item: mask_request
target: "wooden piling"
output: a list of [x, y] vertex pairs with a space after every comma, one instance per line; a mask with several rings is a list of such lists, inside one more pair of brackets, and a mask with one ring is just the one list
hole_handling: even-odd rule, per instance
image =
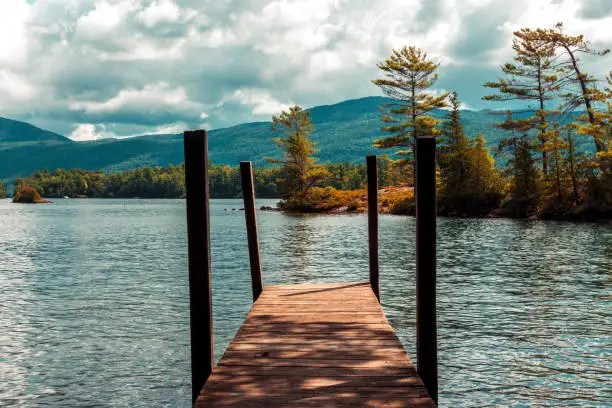
[[252, 164], [249, 160], [248, 162], [240, 162], [240, 169], [242, 189], [244, 201], [246, 225], [249, 255], [253, 297], [254, 302], [258, 299], [263, 290], [263, 286], [261, 264], [258, 236], [258, 231], [256, 213], [254, 184], [253, 179]]
[[368, 231], [369, 253], [369, 262], [370, 284], [375, 295], [380, 303], [379, 272], [378, 235], [378, 194], [377, 171], [377, 158], [374, 154], [366, 157], [367, 171], [368, 195]]
[[436, 143], [433, 137], [416, 138], [416, 184], [415, 188], [416, 198], [416, 259], [417, 263], [416, 284], [417, 318], [417, 369], [430, 396], [437, 404], [438, 398], [437, 344], [436, 309], [436, 217], [437, 213], [436, 192]]
[[205, 130], [197, 130], [184, 132], [185, 172], [188, 245], [189, 288], [190, 298], [191, 369], [192, 373], [192, 402], [194, 403], [212, 371], [214, 362], [213, 343], [211, 276], [209, 196], [208, 167], [207, 134]]

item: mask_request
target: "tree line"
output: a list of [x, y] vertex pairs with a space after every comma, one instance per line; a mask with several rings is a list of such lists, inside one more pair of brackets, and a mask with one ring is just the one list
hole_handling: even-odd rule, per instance
[[[159, 167], [145, 167], [118, 173], [108, 173], [98, 170], [91, 171], [80, 169], [56, 169], [52, 171], [45, 170], [37, 171], [25, 178], [16, 178], [15, 183], [15, 192], [26, 186], [34, 188], [43, 196], [49, 198], [77, 197], [88, 198], [184, 198], [185, 192], [184, 163], [177, 166]], [[329, 174], [322, 186], [342, 190], [353, 190], [363, 188], [366, 182], [366, 168], [364, 164], [339, 163], [325, 164], [325, 171]], [[242, 197], [239, 166], [218, 165], [211, 163], [209, 169], [210, 194], [212, 198], [235, 198]], [[255, 194], [260, 198], [280, 198], [279, 185], [287, 176], [282, 168], [254, 167]], [[401, 183], [401, 178], [396, 167], [391, 164], [382, 164], [380, 175], [381, 183]], [[0, 193], [2, 193], [4, 184], [0, 184]]]
[[[425, 51], [413, 46], [406, 46], [396, 50], [377, 66], [385, 76], [372, 82], [394, 101], [381, 107], [381, 129], [387, 136], [374, 141], [375, 148], [394, 150], [392, 159], [386, 158], [394, 165], [405, 170], [405, 182], [409, 184], [414, 175], [415, 140], [419, 137], [433, 137], [438, 140], [439, 190], [439, 212], [446, 215], [477, 216], [493, 213], [513, 217], [584, 218], [608, 218], [612, 216], [612, 70], [604, 77], [598, 77], [584, 71], [581, 56], [601, 57], [608, 54], [610, 50], [595, 50], [582, 35], [566, 35], [561, 23], [549, 29], [521, 29], [513, 33], [513, 60], [501, 66], [501, 76], [482, 85], [495, 91], [483, 100], [522, 103], [522, 109], [501, 111], [503, 117], [496, 126], [507, 131], [507, 136], [493, 150], [494, 156], [505, 165], [496, 167], [494, 158], [485, 147], [483, 135], [466, 135], [461, 120], [460, 101], [457, 92], [437, 92], [432, 88], [438, 78], [439, 64], [430, 59]], [[297, 105], [273, 117], [274, 127], [280, 137], [274, 140], [285, 150], [284, 158], [269, 160], [281, 164], [287, 176], [280, 184], [281, 206], [286, 209], [303, 209], [313, 196], [321, 197], [319, 188], [329, 175], [325, 167], [315, 162], [316, 144], [309, 136], [313, 129], [309, 114]], [[576, 146], [586, 140], [593, 146], [592, 154], [578, 153]], [[447, 108], [448, 112], [442, 121], [430, 116], [431, 111]], [[405, 200], [414, 200], [413, 195], [407, 195]]]

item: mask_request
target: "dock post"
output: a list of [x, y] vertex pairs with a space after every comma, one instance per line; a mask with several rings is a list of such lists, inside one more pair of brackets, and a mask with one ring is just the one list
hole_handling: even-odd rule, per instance
[[214, 362], [212, 312], [211, 271], [210, 240], [210, 225], [207, 134], [205, 130], [184, 131], [185, 176], [187, 219], [190, 315], [192, 390], [192, 403], [194, 403], [212, 371]]
[[373, 155], [366, 156], [367, 172], [368, 219], [368, 231], [369, 253], [369, 262], [370, 284], [375, 295], [380, 303], [379, 271], [378, 236], [378, 193], [377, 170], [377, 157]]
[[417, 321], [416, 331], [417, 335], [417, 369], [430, 396], [437, 405], [438, 398], [437, 341], [436, 310], [436, 217], [437, 213], [436, 190], [436, 142], [434, 137], [416, 138], [416, 183], [415, 187], [416, 199], [416, 287]]
[[256, 213], [254, 184], [253, 179], [252, 164], [250, 161], [244, 162], [240, 163], [241, 182], [244, 201], [246, 225], [249, 255], [251, 276], [252, 283], [253, 301], [255, 302], [262, 292], [263, 288], [261, 264], [258, 237], [258, 231]]

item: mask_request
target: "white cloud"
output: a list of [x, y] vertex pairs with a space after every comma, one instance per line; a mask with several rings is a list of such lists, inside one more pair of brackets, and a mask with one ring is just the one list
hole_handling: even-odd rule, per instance
[[167, 125], [158, 126], [155, 131], [147, 134], [159, 135], [162, 134], [176, 134], [181, 133], [188, 129], [188, 125], [184, 122], [175, 122], [177, 123], [165, 124]]
[[8, 106], [8, 101], [26, 103], [28, 102], [37, 95], [37, 89], [32, 85], [28, 79], [20, 75], [7, 70], [2, 70], [0, 67], [0, 95], [4, 96], [4, 98], [0, 97], [0, 108], [4, 107], [3, 101]]
[[127, 18], [130, 12], [138, 8], [134, 1], [127, 0], [116, 2], [112, 2], [108, 0], [95, 1], [95, 6], [93, 10], [79, 18], [76, 23], [77, 35], [81, 35], [89, 39], [104, 38], [112, 34]]
[[251, 111], [253, 115], [270, 115], [277, 114], [284, 110], [288, 109], [292, 104], [291, 102], [287, 103], [282, 103], [271, 95], [268, 91], [259, 89], [239, 89], [234, 94], [243, 105], [249, 105], [253, 107]]
[[160, 1], [156, 1], [149, 5], [148, 7], [141, 11], [136, 15], [136, 19], [142, 22], [147, 27], [151, 28], [161, 23], [171, 23], [178, 22], [181, 18], [181, 10], [173, 0], [162, 0]]
[[118, 136], [112, 132], [106, 131], [106, 127], [102, 124], [98, 124], [82, 123], [83, 124], [78, 124], [71, 134], [67, 137], [75, 141], [86, 141], [97, 140], [107, 138], [114, 138]]
[[20, 61], [25, 58], [28, 44], [26, 35], [27, 25], [27, 20], [29, 16], [29, 8], [25, 0], [0, 0], [0, 64], [11, 64], [18, 60]]
[[[79, 138], [111, 137], [179, 129], [182, 124], [194, 129], [203, 126], [219, 127], [252, 120], [266, 119], [295, 103], [310, 106], [381, 93], [370, 81], [380, 75], [375, 64], [388, 56], [392, 49], [411, 44], [424, 48], [432, 58], [441, 62], [438, 89], [457, 89], [463, 101], [474, 109], [499, 107], [479, 100], [483, 93], [482, 83], [499, 75], [498, 65], [512, 57], [512, 31], [520, 27], [547, 27], [564, 20], [567, 33], [582, 33], [600, 49], [612, 45], [610, 13], [585, 12], [587, 3], [605, 9], [605, 0], [513, 0], [321, 0], [225, 0], [219, 1], [175, 0], [0, 0], [0, 114], [50, 124], [52, 130]], [[612, 57], [582, 59], [587, 71], [600, 75], [609, 70]]]
[[169, 84], [163, 82], [155, 84], [148, 84], [142, 89], [128, 89], [122, 90], [114, 97], [102, 102], [75, 102], [70, 105], [71, 110], [83, 110], [89, 113], [107, 113], [116, 112], [122, 109], [135, 107], [142, 110], [152, 110], [159, 109], [186, 104], [191, 104], [188, 99], [185, 89], [181, 87], [172, 88]]

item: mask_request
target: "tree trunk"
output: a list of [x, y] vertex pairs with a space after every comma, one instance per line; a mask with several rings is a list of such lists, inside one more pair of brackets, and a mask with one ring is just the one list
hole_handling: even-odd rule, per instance
[[[572, 52], [567, 45], [563, 45], [570, 57], [572, 65], [579, 81], [582, 93], [582, 98], [586, 108], [589, 119], [589, 124], [594, 125], [596, 121], [593, 113], [591, 101], [587, 94], [586, 81], [585, 82], [586, 77], [580, 70], [573, 52]], [[596, 137], [594, 135], [593, 137], [596, 147], [598, 153], [606, 150], [605, 144]]]
[[578, 200], [577, 179], [575, 169], [575, 164], [574, 147], [572, 138], [571, 133], [568, 133], [568, 148], [570, 168], [570, 172], [572, 181], [573, 191], [573, 200], [575, 204]]

